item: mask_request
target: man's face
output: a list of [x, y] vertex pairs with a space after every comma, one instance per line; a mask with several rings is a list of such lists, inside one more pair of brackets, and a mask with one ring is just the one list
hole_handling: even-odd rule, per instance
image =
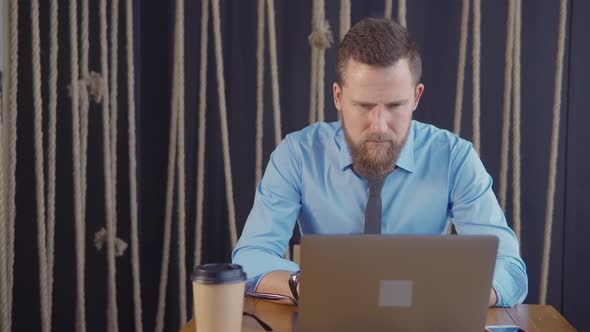
[[417, 107], [424, 88], [423, 84], [415, 84], [407, 60], [402, 58], [390, 67], [380, 67], [364, 64], [350, 59], [345, 67], [342, 87], [337, 83], [333, 83], [334, 102], [341, 118], [345, 136], [352, 157], [353, 167], [358, 174], [365, 177], [383, 175], [391, 171], [408, 136], [413, 112]]

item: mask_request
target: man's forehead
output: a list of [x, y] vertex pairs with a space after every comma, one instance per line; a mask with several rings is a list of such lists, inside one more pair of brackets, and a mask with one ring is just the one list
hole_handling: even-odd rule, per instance
[[358, 60], [351, 56], [346, 62], [344, 68], [346, 70], [352, 70], [357, 69], [361, 67], [368, 67], [376, 69], [383, 69], [395, 67], [406, 67], [409, 71], [409, 59], [406, 57], [401, 58], [390, 64], [385, 65], [368, 63]]
[[361, 62], [351, 57], [347, 61], [342, 71], [342, 80], [341, 85], [345, 86], [348, 79], [352, 77], [358, 78], [357, 74], [361, 74], [368, 71], [376, 71], [387, 72], [393, 75], [405, 78], [412, 80], [412, 84], [414, 84], [413, 79], [413, 75], [410, 68], [408, 57], [401, 58], [390, 65], [379, 65]]

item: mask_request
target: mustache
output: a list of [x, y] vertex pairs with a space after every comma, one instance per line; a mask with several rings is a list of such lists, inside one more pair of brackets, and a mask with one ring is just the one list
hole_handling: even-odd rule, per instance
[[362, 140], [363, 144], [369, 141], [385, 141], [393, 143], [396, 139], [391, 135], [390, 135], [383, 133], [368, 133]]

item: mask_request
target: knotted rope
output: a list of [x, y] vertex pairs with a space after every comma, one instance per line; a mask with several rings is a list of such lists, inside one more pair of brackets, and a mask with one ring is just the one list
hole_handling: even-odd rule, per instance
[[325, 93], [324, 89], [325, 55], [325, 49], [331, 46], [333, 40], [329, 24], [325, 17], [325, 5], [324, 0], [313, 0], [312, 33], [309, 35], [308, 40], [312, 48], [312, 62], [311, 85], [311, 89], [317, 88], [317, 92], [310, 92], [311, 102], [314, 106], [310, 106], [310, 122], [320, 121], [324, 121], [324, 111]]
[[107, 43], [107, 33], [106, 0], [101, 0], [99, 13], [100, 15], [100, 47], [101, 71], [103, 75], [104, 99], [102, 103], [103, 146], [105, 194], [105, 209], [107, 236], [107, 259], [108, 281], [108, 311], [107, 309], [108, 330], [112, 332], [118, 331], [117, 303], [116, 298], [116, 275], [115, 252], [115, 234], [116, 234], [114, 202], [113, 198], [114, 188], [112, 175], [111, 146], [110, 138], [111, 132], [109, 119], [110, 115], [109, 107], [110, 103], [109, 90], [107, 84], [107, 79], [109, 76]]

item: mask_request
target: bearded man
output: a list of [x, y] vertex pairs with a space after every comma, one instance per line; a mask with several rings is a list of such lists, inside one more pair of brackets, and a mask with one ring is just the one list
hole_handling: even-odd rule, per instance
[[[421, 58], [415, 42], [405, 28], [391, 20], [366, 18], [354, 25], [346, 35], [339, 46], [336, 63], [336, 81], [333, 85], [333, 97], [340, 121], [332, 123], [317, 123], [286, 136], [271, 156], [263, 178], [257, 187], [254, 204], [232, 257], [234, 263], [242, 265], [248, 276], [247, 291], [295, 298], [299, 287], [292, 287], [300, 267], [283, 257], [297, 221], [301, 235], [312, 234], [446, 234], [450, 222], [459, 234], [495, 235], [500, 239], [489, 302], [489, 306], [511, 306], [523, 301], [527, 293], [526, 267], [519, 254], [518, 241], [510, 228], [492, 190], [492, 181], [471, 143], [447, 131], [412, 119], [424, 90], [421, 79]], [[377, 212], [368, 212], [370, 191], [380, 191], [381, 199]], [[366, 222], [370, 213], [379, 215], [380, 223], [375, 226]]]

